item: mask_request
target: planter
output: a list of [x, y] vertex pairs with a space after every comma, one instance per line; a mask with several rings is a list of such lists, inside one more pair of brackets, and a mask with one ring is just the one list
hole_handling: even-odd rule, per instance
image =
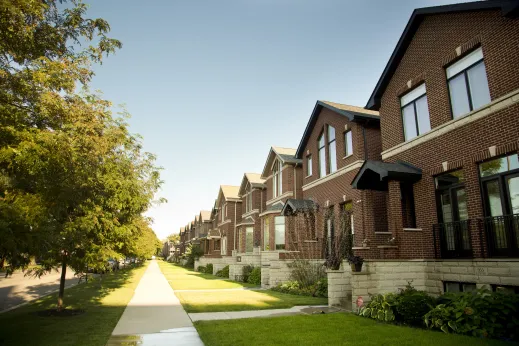
[[363, 263], [357, 263], [355, 264], [351, 264], [352, 273], [353, 272], [361, 272]]

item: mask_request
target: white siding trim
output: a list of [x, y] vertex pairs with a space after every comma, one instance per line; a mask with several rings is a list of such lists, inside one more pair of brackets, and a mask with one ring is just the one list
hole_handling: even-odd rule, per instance
[[303, 191], [305, 191], [316, 186], [333, 179], [339, 176], [349, 172], [355, 169], [359, 168], [364, 164], [364, 160], [358, 160], [346, 166], [339, 169], [333, 173], [325, 176], [307, 184], [302, 187]]

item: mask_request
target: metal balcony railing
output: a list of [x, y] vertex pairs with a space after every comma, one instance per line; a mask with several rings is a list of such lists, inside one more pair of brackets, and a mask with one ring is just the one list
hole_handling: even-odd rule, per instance
[[473, 257], [473, 254], [471, 240], [471, 228], [472, 220], [463, 220], [459, 221], [445, 223], [441, 223], [433, 225], [433, 233], [435, 245], [436, 258], [469, 258]]
[[509, 215], [482, 218], [480, 222], [482, 223], [486, 233], [487, 245], [490, 257], [519, 257], [519, 214], [513, 214]]

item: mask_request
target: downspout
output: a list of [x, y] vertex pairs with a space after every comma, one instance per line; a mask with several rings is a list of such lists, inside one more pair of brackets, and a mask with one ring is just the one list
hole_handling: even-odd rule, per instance
[[236, 217], [237, 207], [237, 203], [235, 200], [235, 204], [234, 221], [234, 250], [236, 250]]

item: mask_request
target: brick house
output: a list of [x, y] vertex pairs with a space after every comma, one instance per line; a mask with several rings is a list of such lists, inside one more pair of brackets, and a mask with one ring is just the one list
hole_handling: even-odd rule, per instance
[[266, 202], [266, 189], [265, 180], [261, 178], [261, 174], [251, 173], [245, 173], [242, 180], [238, 194], [242, 201], [242, 209], [241, 222], [236, 225], [238, 233], [238, 245], [237, 249], [239, 253], [253, 253], [253, 248], [260, 247], [261, 237], [261, 221], [259, 215], [265, 210]]
[[[366, 160], [380, 160], [381, 145], [380, 134], [380, 119], [377, 111], [367, 110], [363, 108], [325, 101], [317, 101], [295, 155], [302, 163], [303, 180], [300, 199], [291, 199], [284, 205], [283, 214], [292, 216], [287, 218], [287, 224], [294, 223], [289, 228], [295, 231], [288, 235], [294, 245], [293, 250], [307, 253], [314, 258], [323, 258], [333, 250], [335, 235], [339, 232], [353, 234], [353, 247], [364, 251], [363, 242], [374, 242], [378, 239], [387, 238], [386, 201], [386, 192], [353, 189], [351, 183], [357, 172]], [[298, 206], [305, 207], [298, 211]], [[308, 207], [313, 210], [308, 213]]]
[[[519, 75], [519, 2], [496, 0], [415, 9], [366, 106], [370, 110], [379, 111], [382, 141], [381, 159], [367, 159], [352, 182], [354, 188], [364, 191], [387, 191], [388, 231], [391, 235], [390, 247], [380, 249], [354, 250], [372, 260], [367, 263], [368, 278], [352, 276], [353, 297], [401, 286], [411, 279], [416, 287], [436, 294], [443, 291], [468, 291], [483, 286], [495, 289], [519, 289]], [[398, 274], [389, 274], [394, 265], [400, 266]], [[380, 260], [399, 260], [393, 263]], [[359, 286], [359, 281], [370, 282]]]
[[199, 243], [199, 244], [204, 251], [204, 253], [209, 253], [210, 249], [209, 244], [207, 237], [211, 228], [212, 224], [211, 218], [211, 211], [202, 210], [199, 214], [197, 219], [197, 223], [195, 227], [195, 236]]
[[238, 194], [240, 186], [221, 185], [219, 190], [218, 197], [216, 201], [217, 213], [215, 216], [216, 224], [216, 229], [221, 237], [220, 242], [221, 256], [232, 256], [233, 251], [237, 249], [238, 240], [237, 238], [236, 225], [241, 222], [242, 208], [242, 201]]
[[295, 157], [296, 149], [276, 147], [271, 147], [261, 177], [265, 183], [265, 210], [259, 214], [261, 221], [261, 231], [260, 246], [261, 250], [266, 251], [285, 250], [292, 246], [286, 244], [285, 229], [285, 217], [280, 213], [288, 199], [298, 199], [302, 198], [302, 183], [303, 179], [302, 160]]
[[185, 253], [186, 245], [186, 236], [185, 227], [181, 227], [179, 233], [180, 238], [179, 243], [180, 247], [179, 245], [180, 251], [179, 249], [180, 255], [183, 255]]

